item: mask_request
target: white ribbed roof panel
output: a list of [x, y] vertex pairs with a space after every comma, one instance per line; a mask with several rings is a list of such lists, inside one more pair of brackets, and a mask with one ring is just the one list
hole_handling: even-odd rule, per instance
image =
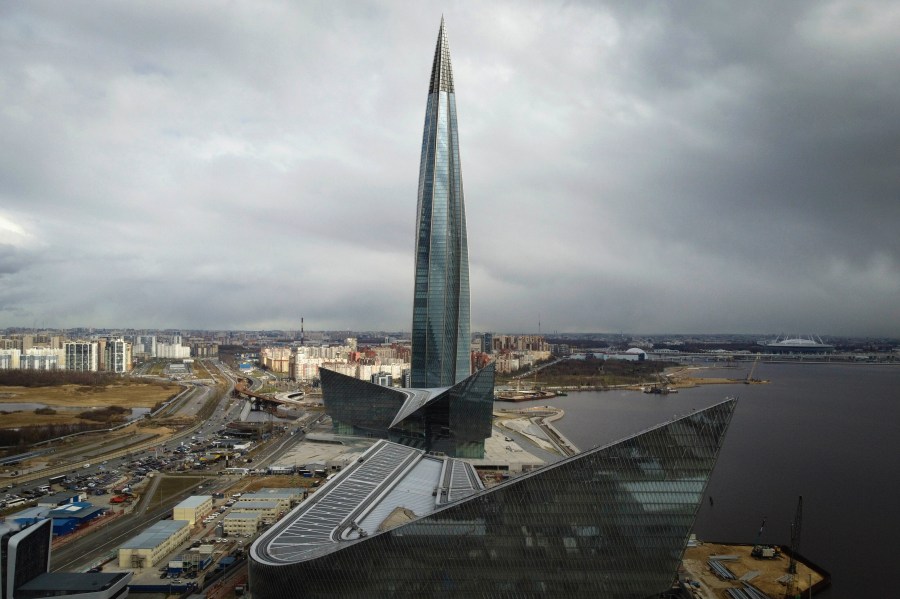
[[358, 524], [363, 529], [369, 534], [377, 532], [378, 527], [396, 508], [401, 507], [411, 510], [419, 517], [431, 513], [435, 508], [435, 499], [433, 492], [439, 484], [443, 460], [429, 457], [424, 457], [398, 483]]

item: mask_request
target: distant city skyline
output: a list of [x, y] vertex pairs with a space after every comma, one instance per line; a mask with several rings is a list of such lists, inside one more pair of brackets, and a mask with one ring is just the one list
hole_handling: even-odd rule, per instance
[[727, 5], [709, 2], [687, 4], [460, 2], [448, 8], [436, 2], [314, 5], [277, 1], [258, 5], [108, 4], [87, 0], [73, 3], [6, 3], [0, 6], [0, 137], [0, 327], [58, 328], [79, 326], [221, 330], [296, 329], [302, 314], [311, 330], [404, 330], [411, 326], [413, 215], [425, 81], [434, 39], [425, 35], [444, 12], [453, 34], [455, 83], [466, 92], [462, 112], [473, 330], [531, 332], [564, 332], [809, 333], [827, 336], [900, 337], [900, 212], [896, 141], [900, 136], [899, 8], [876, 1]]

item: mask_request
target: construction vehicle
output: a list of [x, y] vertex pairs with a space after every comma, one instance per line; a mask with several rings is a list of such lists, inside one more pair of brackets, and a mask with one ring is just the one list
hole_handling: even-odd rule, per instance
[[780, 549], [774, 545], [764, 545], [760, 543], [766, 523], [766, 517], [764, 517], [756, 538], [754, 545], [751, 551], [751, 556], [758, 559], [775, 559], [780, 557]]

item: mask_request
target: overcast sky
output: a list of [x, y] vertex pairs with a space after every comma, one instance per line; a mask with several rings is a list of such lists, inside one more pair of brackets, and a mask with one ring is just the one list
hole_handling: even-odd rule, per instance
[[418, 163], [429, 75], [441, 13], [447, 22], [456, 89], [469, 244], [473, 330], [520, 332], [540, 331], [801, 333], [900, 336], [900, 2], [446, 2], [70, 2], [0, 2], [0, 327], [297, 328], [303, 315], [308, 329], [406, 330], [410, 329]]

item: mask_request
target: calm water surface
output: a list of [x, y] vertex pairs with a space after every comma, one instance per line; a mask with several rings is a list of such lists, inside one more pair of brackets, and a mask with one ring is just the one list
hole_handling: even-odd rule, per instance
[[[799, 495], [804, 496], [801, 554], [832, 573], [832, 588], [816, 596], [826, 598], [900, 596], [896, 581], [889, 580], [900, 556], [900, 514], [897, 507], [900, 488], [900, 366], [805, 364], [760, 364], [754, 376], [772, 381], [766, 385], [709, 385], [666, 396], [621, 391], [573, 393], [568, 396], [516, 405], [555, 405], [567, 413], [555, 426], [582, 449], [609, 443], [672, 418], [713, 404], [731, 395], [740, 399], [718, 463], [706, 493], [714, 498], [714, 506], [704, 501], [695, 530], [700, 539], [753, 543], [764, 516], [768, 521], [761, 541], [768, 543], [790, 544], [790, 528]], [[738, 378], [747, 374], [744, 369], [707, 370], [706, 376]]]

